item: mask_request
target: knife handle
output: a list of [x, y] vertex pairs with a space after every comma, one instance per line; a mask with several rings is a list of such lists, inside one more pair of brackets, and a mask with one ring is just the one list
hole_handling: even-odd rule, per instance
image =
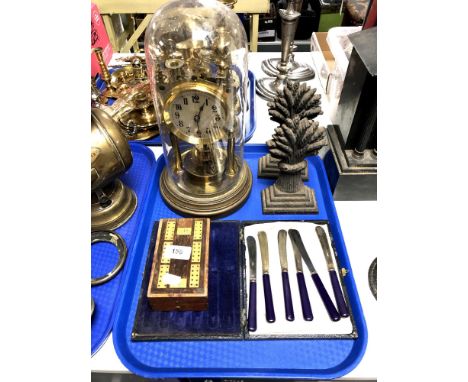
[[257, 323], [256, 306], [257, 305], [256, 298], [257, 290], [255, 281], [250, 281], [249, 296], [248, 320], [248, 330], [254, 332], [252, 331], [256, 331], [257, 327]]
[[312, 273], [312, 278], [317, 289], [323, 302], [331, 320], [336, 321], [340, 320], [340, 316], [334, 305], [323, 284], [318, 274], [314, 273], [313, 275]]
[[269, 275], [270, 274], [266, 273], [264, 274], [263, 275], [263, 285], [265, 302], [266, 316], [267, 321], [271, 323], [275, 322], [276, 318], [275, 315], [273, 302], [272, 297], [271, 287]]
[[330, 270], [329, 272], [333, 290], [339, 313], [340, 313], [341, 317], [347, 317], [349, 316], [349, 312], [339, 283], [337, 275], [335, 270]]
[[302, 272], [298, 272], [297, 277], [300, 295], [302, 309], [304, 320], [308, 321], [312, 321], [313, 319], [313, 315], [309, 298], [307, 288], [305, 282], [304, 274]]
[[282, 276], [283, 292], [285, 305], [286, 319], [289, 321], [294, 321], [295, 317], [294, 318], [294, 313], [291, 294], [288, 272], [282, 272]]

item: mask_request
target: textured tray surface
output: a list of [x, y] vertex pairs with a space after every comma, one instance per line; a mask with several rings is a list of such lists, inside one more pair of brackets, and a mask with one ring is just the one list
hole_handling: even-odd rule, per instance
[[[355, 317], [358, 339], [268, 340], [255, 341], [235, 340], [143, 342], [132, 342], [130, 338], [136, 310], [148, 248], [150, 244], [150, 228], [143, 232], [137, 241], [138, 246], [135, 250], [135, 256], [125, 280], [125, 285], [118, 309], [113, 335], [115, 349], [123, 364], [133, 372], [145, 377], [270, 377], [316, 379], [336, 378], [349, 372], [354, 368], [363, 356], [367, 342], [367, 332], [363, 315], [332, 197], [327, 180], [323, 164], [319, 157], [308, 158], [310, 179], [306, 184], [315, 189], [319, 213], [314, 215], [263, 215], [261, 208], [261, 190], [272, 184], [273, 180], [257, 179], [257, 163], [259, 158], [267, 153], [266, 145], [246, 145], [245, 150], [245, 158], [251, 169], [254, 181], [251, 194], [243, 207], [224, 219], [233, 220], [328, 220], [335, 242], [337, 252], [341, 265], [349, 270], [345, 282]], [[157, 180], [152, 191], [157, 194], [154, 205], [146, 217], [152, 221], [165, 217], [175, 217], [179, 216], [168, 208], [160, 197], [158, 189], [159, 185]], [[164, 166], [164, 160], [160, 159], [157, 165], [157, 174], [160, 174]]]
[[[255, 75], [249, 69], [248, 73], [249, 81], [249, 117], [246, 122], [246, 131], [245, 142], [248, 142], [252, 137], [255, 131], [256, 127], [255, 99], [255, 92], [256, 94], [255, 85]], [[150, 146], [157, 145], [162, 145], [161, 138], [159, 135], [148, 140], [136, 141], [134, 142], [137, 143], [146, 145]], [[104, 83], [98, 74], [96, 82], [97, 87], [102, 91], [105, 87]], [[117, 67], [109, 68], [109, 70], [112, 74], [112, 72], [118, 68]], [[111, 100], [107, 103], [110, 105], [115, 101]]]
[[[133, 156], [133, 163], [129, 170], [121, 177], [122, 182], [131, 187], [137, 195], [137, 209], [129, 221], [116, 230], [126, 242], [128, 253], [127, 259], [123, 269], [117, 275], [107, 283], [91, 288], [91, 293], [96, 305], [94, 314], [91, 321], [91, 354], [95, 353], [105, 341], [110, 333], [114, 319], [115, 309], [117, 299], [120, 295], [122, 285], [123, 275], [132, 260], [132, 251], [139, 226], [138, 222], [143, 219], [143, 214], [149, 191], [156, 165], [152, 151], [144, 146], [131, 144], [131, 148]], [[117, 261], [118, 257], [116, 248], [112, 245], [107, 243], [97, 243], [91, 246], [91, 273], [93, 278], [107, 273], [113, 268]]]

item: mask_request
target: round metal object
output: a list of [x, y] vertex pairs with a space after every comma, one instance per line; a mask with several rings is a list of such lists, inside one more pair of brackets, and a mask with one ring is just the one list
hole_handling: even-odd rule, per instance
[[369, 268], [368, 276], [369, 286], [372, 293], [376, 300], [377, 300], [377, 258], [375, 258], [371, 264]]
[[225, 134], [224, 129], [218, 129], [208, 136], [200, 137], [195, 135], [195, 129], [189, 134], [174, 123], [171, 111], [172, 106], [179, 97], [185, 93], [190, 93], [200, 94], [200, 97], [209, 97], [218, 101], [218, 104], [222, 107], [224, 115], [227, 115], [226, 106], [226, 101], [227, 94], [219, 87], [212, 83], [199, 81], [197, 82], [186, 82], [175, 86], [171, 91], [170, 95], [165, 102], [163, 114], [164, 120], [171, 132], [183, 141], [193, 144], [207, 144], [218, 140], [224, 138]]
[[193, 192], [186, 191], [177, 186], [165, 167], [160, 178], [160, 187], [161, 195], [170, 207], [183, 214], [199, 216], [216, 216], [225, 215], [235, 210], [241, 206], [247, 198], [250, 193], [252, 185], [252, 175], [249, 167], [246, 162], [243, 162], [237, 182], [228, 191], [209, 194], [196, 194]]
[[159, 135], [159, 130], [156, 123], [156, 116], [153, 103], [147, 107], [140, 109], [133, 109], [126, 111], [120, 115], [119, 120], [122, 127], [122, 130], [128, 140], [145, 140], [153, 137]]
[[123, 111], [118, 111], [116, 118], [119, 122], [123, 132], [127, 140], [143, 140], [151, 138], [159, 134], [159, 130], [157, 126], [157, 119], [154, 106], [149, 87], [149, 83], [141, 82], [138, 86], [132, 87], [126, 96], [127, 100], [122, 106]]
[[127, 256], [127, 247], [125, 242], [123, 238], [118, 234], [114, 232], [110, 231], [95, 231], [91, 233], [91, 244], [99, 242], [106, 242], [115, 245], [117, 249], [119, 255], [119, 259], [116, 265], [110, 272], [103, 276], [96, 278], [91, 278], [91, 286], [101, 285], [107, 282], [116, 276], [123, 267]]
[[[287, 65], [288, 79], [298, 81], [305, 81], [312, 80], [315, 76], [315, 71], [310, 66], [306, 64], [302, 64], [295, 61], [289, 61]], [[263, 71], [269, 76], [275, 77], [280, 73], [277, 67], [280, 62], [280, 58], [272, 58], [263, 61], [261, 66]]]
[[129, 220], [135, 211], [137, 206], [137, 198], [135, 194], [130, 188], [125, 186], [119, 179], [116, 179], [113, 184], [111, 184], [102, 189], [102, 190], [109, 200], [110, 204], [106, 205], [101, 204], [96, 194], [92, 194], [91, 207], [91, 224], [92, 230], [112, 230], [121, 226]]
[[93, 230], [104, 229], [114, 229], [125, 223], [132, 215], [136, 208], [137, 202], [135, 193], [116, 178], [130, 166], [133, 160], [129, 145], [119, 124], [102, 110], [93, 107], [91, 114], [91, 216], [91, 225]]
[[137, 128], [137, 129], [150, 127], [156, 125], [156, 117], [154, 109], [154, 106], [150, 106], [146, 109], [136, 109], [130, 110], [125, 112], [120, 116], [119, 121], [122, 125], [128, 128]]
[[91, 296], [91, 316], [93, 316], [95, 309], [95, 303], [93, 298]]
[[91, 187], [92, 191], [105, 186], [111, 182], [115, 177], [124, 172], [131, 165], [133, 160], [129, 145], [123, 133], [119, 124], [110, 117], [107, 113], [100, 109], [96, 108], [92, 108], [91, 113]]
[[159, 135], [159, 129], [157, 125], [152, 125], [148, 127], [137, 127], [130, 124], [127, 127], [122, 124], [122, 128], [125, 135], [129, 141], [142, 141], [147, 140]]

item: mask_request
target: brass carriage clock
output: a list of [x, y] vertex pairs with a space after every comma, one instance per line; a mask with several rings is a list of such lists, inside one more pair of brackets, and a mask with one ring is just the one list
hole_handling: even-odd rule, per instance
[[165, 201], [174, 209], [184, 214], [207, 216], [225, 214], [239, 207], [248, 196], [252, 183], [251, 171], [243, 158], [243, 150], [247, 112], [247, 41], [245, 31], [236, 14], [226, 6], [212, 0], [175, 0], [164, 5], [155, 14], [145, 34], [145, 52], [152, 93], [163, 146], [166, 164], [160, 179], [160, 191]]

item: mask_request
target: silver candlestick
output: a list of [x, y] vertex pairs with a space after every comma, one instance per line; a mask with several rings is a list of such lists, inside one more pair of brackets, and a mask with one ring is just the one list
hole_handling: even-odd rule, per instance
[[[307, 64], [302, 64], [295, 61], [294, 56], [294, 52], [297, 47], [292, 41], [289, 52], [287, 65], [288, 73], [288, 78], [292, 80], [305, 81], [313, 79], [315, 77], [315, 73], [311, 66]], [[268, 75], [274, 77], [278, 74], [279, 70], [278, 66], [279, 66], [281, 61], [280, 58], [273, 58], [262, 61], [262, 70]], [[290, 0], [288, 3], [288, 7], [291, 5], [296, 12], [301, 12], [303, 0]], [[294, 30], [293, 35], [294, 37], [297, 29], [298, 19], [294, 25]]]
[[282, 24], [282, 33], [281, 58], [277, 65], [277, 72], [274, 78], [263, 78], [256, 81], [257, 94], [261, 97], [269, 101], [272, 101], [276, 95], [280, 94], [289, 75], [288, 64], [289, 63], [291, 47], [294, 42], [294, 36], [297, 28], [297, 24], [300, 13], [295, 10], [295, 5], [294, 0], [288, 2], [288, 5], [286, 9], [280, 9], [279, 12]]

